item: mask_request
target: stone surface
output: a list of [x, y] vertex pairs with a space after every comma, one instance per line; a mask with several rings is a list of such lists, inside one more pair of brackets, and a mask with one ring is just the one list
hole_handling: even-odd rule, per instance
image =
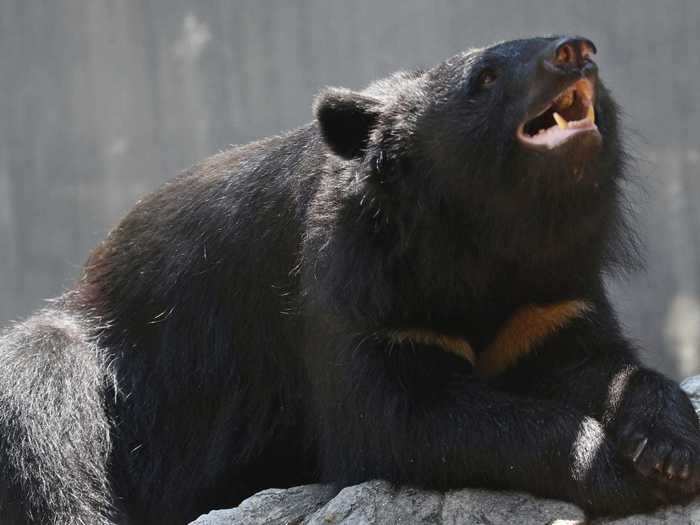
[[[197, 519], [193, 525], [365, 525], [380, 524], [403, 525], [502, 525], [516, 523], [520, 525], [572, 525], [582, 523], [583, 514], [576, 506], [560, 501], [539, 499], [527, 494], [469, 489], [441, 493], [394, 486], [384, 481], [376, 480], [345, 488], [336, 494], [326, 485], [311, 485], [286, 489], [268, 489], [252, 496], [233, 509], [213, 511]], [[606, 525], [653, 525], [662, 524], [677, 525], [700, 524], [700, 499], [687, 507], [668, 507], [653, 514], [630, 516], [620, 520], [606, 521]], [[700, 375], [683, 381], [682, 386], [690, 395], [696, 409], [700, 415]]]
[[[583, 523], [583, 513], [575, 506], [561, 501], [538, 499], [527, 494], [469, 489], [442, 493], [393, 486], [384, 481], [375, 480], [343, 489], [335, 497], [328, 487], [321, 485], [311, 485], [284, 490], [278, 489], [265, 490], [247, 499], [236, 509], [213, 511], [192, 523], [198, 525], [371, 525], [376, 524], [407, 525], [503, 525], [516, 523], [520, 525], [570, 525]], [[685, 507], [669, 507], [649, 515], [636, 515], [604, 523], [611, 525], [655, 525], [662, 524], [677, 525], [700, 524], [700, 501]]]
[[303, 523], [304, 518], [312, 514], [334, 497], [332, 489], [324, 485], [307, 485], [288, 489], [270, 489], [260, 492], [245, 500], [237, 507], [233, 509], [213, 511], [199, 518], [193, 523], [199, 525], [255, 525], [259, 524], [280, 525]]
[[695, 408], [696, 412], [700, 416], [700, 375], [699, 375], [688, 378], [681, 383], [681, 387], [687, 392]]

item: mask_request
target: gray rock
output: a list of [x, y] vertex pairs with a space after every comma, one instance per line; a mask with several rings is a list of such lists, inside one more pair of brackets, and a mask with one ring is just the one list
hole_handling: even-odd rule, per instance
[[[198, 525], [383, 525], [503, 525], [516, 523], [520, 525], [571, 525], [583, 523], [583, 514], [576, 506], [556, 500], [539, 499], [527, 494], [469, 489], [442, 493], [393, 486], [387, 482], [376, 480], [343, 489], [334, 497], [329, 488], [322, 485], [312, 485], [292, 488], [287, 490], [273, 489], [261, 492], [244, 501], [239, 507], [229, 510], [213, 511], [192, 523]], [[700, 501], [685, 507], [668, 507], [653, 514], [630, 516], [620, 520], [606, 521], [605, 525], [677, 525], [700, 524]]]
[[688, 378], [681, 383], [681, 387], [687, 392], [695, 408], [696, 412], [700, 417], [700, 375], [692, 376], [693, 377]]
[[200, 525], [256, 525], [260, 524], [273, 525], [301, 524], [304, 518], [312, 514], [331, 499], [335, 492], [326, 485], [307, 485], [288, 489], [270, 489], [262, 491], [245, 500], [237, 507], [233, 509], [213, 511], [200, 517], [191, 524]]
[[385, 524], [408, 525], [444, 525], [471, 524], [498, 525], [512, 523], [515, 516], [521, 525], [550, 523], [559, 517], [578, 521], [584, 516], [577, 507], [563, 502], [551, 500], [539, 500], [526, 494], [498, 492], [482, 490], [464, 490], [441, 493], [403, 487], [397, 488], [384, 481], [372, 481], [344, 489], [324, 506], [301, 522], [305, 525], [325, 525], [332, 524], [355, 525]]
[[[575, 506], [561, 501], [540, 499], [527, 494], [470, 489], [441, 493], [394, 486], [387, 482], [376, 480], [345, 488], [336, 494], [330, 487], [323, 485], [310, 485], [286, 489], [271, 489], [260, 492], [247, 499], [234, 509], [213, 511], [197, 519], [193, 525], [369, 525], [380, 524], [403, 525], [500, 525], [516, 523], [520, 525], [570, 525], [583, 523], [583, 513]], [[677, 525], [700, 524], [700, 499], [686, 507], [668, 507], [653, 514], [630, 516], [620, 520], [606, 521], [606, 525]], [[700, 375], [684, 380], [681, 386], [687, 391], [700, 416]]]

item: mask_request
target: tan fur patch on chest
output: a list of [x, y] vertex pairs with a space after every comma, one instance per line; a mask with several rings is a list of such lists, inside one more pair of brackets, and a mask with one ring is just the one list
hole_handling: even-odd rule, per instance
[[487, 377], [494, 377], [514, 365], [518, 359], [532, 351], [536, 346], [549, 336], [563, 328], [573, 320], [581, 317], [592, 310], [592, 305], [586, 301], [578, 300], [572, 300], [550, 305], [529, 305], [518, 310], [506, 322], [498, 332], [495, 338], [479, 356], [476, 368], [480, 376]]
[[476, 360], [476, 356], [470, 344], [465, 340], [461, 338], [449, 336], [425, 330], [406, 330], [402, 331], [394, 331], [389, 333], [390, 340], [396, 343], [415, 343], [436, 346], [448, 352], [453, 353], [465, 359], [475, 366]]
[[479, 376], [486, 378], [495, 377], [514, 365], [520, 358], [529, 353], [541, 342], [563, 328], [573, 320], [581, 317], [594, 309], [589, 302], [581, 300], [572, 300], [548, 305], [528, 305], [517, 310], [498, 331], [493, 341], [477, 356], [470, 344], [463, 338], [449, 336], [425, 330], [406, 330], [389, 332], [389, 339], [396, 343], [410, 342], [435, 346], [464, 358], [472, 364]]

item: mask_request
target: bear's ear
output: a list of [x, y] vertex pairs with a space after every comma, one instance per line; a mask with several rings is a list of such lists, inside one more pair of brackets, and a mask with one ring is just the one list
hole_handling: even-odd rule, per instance
[[377, 121], [380, 114], [380, 104], [378, 100], [350, 90], [337, 88], [328, 88], [320, 93], [317, 97], [314, 104], [314, 114], [319, 124], [321, 133], [326, 143], [334, 153], [345, 159], [357, 158], [362, 154], [368, 143], [370, 134]]

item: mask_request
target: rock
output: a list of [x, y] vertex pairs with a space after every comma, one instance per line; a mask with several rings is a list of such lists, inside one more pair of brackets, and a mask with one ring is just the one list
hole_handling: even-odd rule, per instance
[[517, 515], [517, 523], [522, 525], [551, 523], [559, 517], [578, 521], [584, 516], [576, 506], [558, 501], [537, 499], [525, 494], [496, 492], [483, 490], [463, 490], [444, 493], [425, 491], [405, 487], [397, 488], [384, 481], [372, 481], [344, 489], [324, 506], [301, 522], [305, 525], [322, 525], [335, 524], [352, 525], [387, 524], [406, 525], [439, 524], [478, 524], [499, 525], [513, 522], [513, 518]]
[[[560, 501], [539, 499], [527, 494], [470, 489], [442, 493], [394, 486], [384, 481], [376, 480], [345, 488], [338, 493], [324, 485], [310, 485], [285, 489], [269, 489], [251, 496], [234, 509], [213, 511], [197, 519], [193, 525], [365, 525], [380, 524], [403, 525], [455, 525], [466, 524], [503, 525], [516, 523], [520, 525], [573, 525], [583, 523], [583, 514], [576, 506]], [[630, 516], [622, 519], [605, 521], [605, 525], [677, 525], [700, 524], [700, 499], [686, 507], [668, 507], [653, 514]], [[687, 391], [700, 416], [700, 375], [684, 380], [681, 386]]]
[[306, 516], [311, 515], [330, 500], [335, 493], [330, 487], [323, 485], [307, 485], [285, 489], [270, 489], [262, 491], [245, 500], [237, 508], [226, 510], [216, 510], [200, 517], [191, 524], [200, 525], [253, 525], [264, 524], [274, 525], [301, 524]]
[[687, 392], [695, 408], [696, 412], [700, 416], [700, 375], [696, 375], [698, 376], [693, 376], [685, 380], [681, 383], [681, 387]]
[[[335, 497], [328, 487], [321, 485], [309, 485], [286, 490], [276, 489], [265, 490], [247, 499], [238, 508], [212, 512], [199, 518], [192, 525], [369, 525], [380, 524], [403, 525], [503, 525], [516, 523], [520, 525], [578, 525], [583, 523], [583, 513], [575, 506], [561, 501], [539, 499], [527, 494], [470, 489], [441, 493], [394, 486], [384, 481], [375, 480], [343, 489]], [[700, 501], [686, 507], [669, 507], [649, 515], [634, 515], [619, 520], [605, 521], [606, 525], [676, 525], [700, 524]]]

